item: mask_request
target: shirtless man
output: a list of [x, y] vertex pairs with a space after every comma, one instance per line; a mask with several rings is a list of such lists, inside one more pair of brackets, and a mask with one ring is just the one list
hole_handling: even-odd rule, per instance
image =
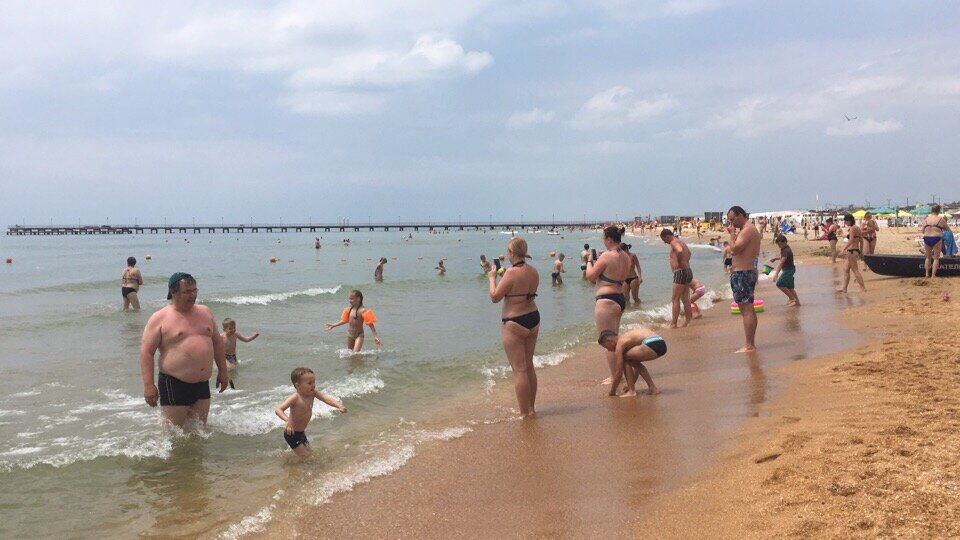
[[670, 245], [670, 266], [673, 273], [672, 298], [672, 319], [671, 328], [677, 328], [681, 305], [682, 303], [685, 320], [682, 326], [687, 326], [693, 318], [690, 297], [690, 284], [693, 279], [693, 274], [689, 264], [691, 253], [688, 247], [683, 241], [676, 237], [670, 229], [663, 229], [660, 235], [663, 242]]
[[[146, 403], [153, 408], [160, 402], [162, 419], [182, 428], [188, 418], [194, 417], [205, 425], [210, 405], [209, 381], [214, 361], [218, 367], [217, 386], [221, 394], [228, 386], [228, 376], [223, 339], [217, 331], [216, 324], [208, 307], [196, 305], [197, 289], [196, 281], [190, 274], [175, 272], [168, 281], [168, 299], [172, 299], [172, 303], [156, 312], [150, 317], [144, 330], [140, 353], [140, 365]], [[154, 384], [154, 356], [159, 348], [159, 376]]]
[[735, 352], [737, 353], [752, 352], [756, 350], [755, 337], [758, 321], [753, 305], [754, 299], [754, 293], [758, 276], [756, 267], [760, 249], [761, 235], [755, 226], [749, 222], [747, 214], [741, 206], [733, 206], [727, 213], [729, 224], [726, 231], [730, 234], [730, 253], [732, 257], [732, 269], [730, 282], [734, 297], [734, 301], [739, 305], [743, 323], [745, 336], [745, 346]]
[[[625, 377], [626, 388], [620, 397], [631, 397], [637, 395], [635, 385], [639, 377], [643, 377], [648, 386], [648, 394], [652, 395], [660, 393], [642, 362], [653, 360], [662, 356], [668, 351], [664, 339], [648, 328], [641, 327], [627, 331], [618, 336], [615, 332], [607, 330], [601, 333], [598, 340], [601, 346], [614, 353], [615, 357], [616, 367], [609, 395], [616, 397], [621, 377]], [[636, 369], [636, 373], [631, 372]]]

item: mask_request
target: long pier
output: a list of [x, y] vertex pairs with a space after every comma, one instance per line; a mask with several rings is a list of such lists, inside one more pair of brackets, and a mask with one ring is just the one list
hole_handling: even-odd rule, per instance
[[222, 233], [227, 234], [313, 232], [409, 231], [494, 230], [553, 230], [589, 228], [614, 221], [552, 221], [463, 222], [406, 222], [353, 224], [348, 222], [333, 224], [304, 223], [278, 224], [217, 224], [109, 225], [8, 225], [6, 235], [13, 236], [103, 235], [178, 234], [209, 234]]

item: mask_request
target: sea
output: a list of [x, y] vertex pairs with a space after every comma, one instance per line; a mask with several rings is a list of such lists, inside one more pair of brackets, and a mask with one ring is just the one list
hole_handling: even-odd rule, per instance
[[[515, 421], [516, 402], [492, 391], [499, 385], [510, 385], [509, 368], [500, 344], [500, 305], [491, 303], [478, 257], [504, 255], [511, 231], [455, 231], [431, 233], [420, 231], [325, 233], [317, 250], [311, 233], [0, 237], [0, 259], [14, 259], [0, 268], [0, 487], [0, 538], [178, 536], [233, 539], [265, 529], [280, 508], [309, 508], [403, 466], [424, 442], [457, 438], [485, 422]], [[143, 401], [138, 356], [143, 328], [150, 314], [166, 305], [166, 278], [175, 271], [189, 272], [198, 280], [199, 302], [209, 307], [217, 321], [233, 318], [241, 335], [260, 333], [258, 340], [238, 344], [239, 369], [234, 378], [236, 389], [213, 395], [209, 422], [180, 430], [161, 427], [158, 410]], [[593, 286], [580, 278], [579, 255], [584, 243], [602, 248], [599, 230], [565, 230], [558, 235], [520, 230], [513, 232], [526, 238], [541, 278], [537, 302], [543, 319], [534, 363], [549, 370], [569, 358], [574, 347], [595, 340]], [[293, 456], [283, 439], [283, 425], [273, 410], [293, 390], [288, 374], [298, 365], [314, 370], [320, 390], [339, 398], [350, 411], [342, 414], [318, 402], [307, 432], [315, 453], [305, 461]], [[628, 308], [623, 325], [662, 325], [669, 314], [670, 273], [667, 248], [656, 236], [627, 235], [644, 271], [640, 306]], [[383, 347], [376, 347], [369, 335], [361, 355], [346, 350], [346, 327], [325, 331], [324, 323], [338, 321], [351, 289], [362, 290], [365, 305], [376, 312]], [[700, 309], [730, 295], [718, 249], [691, 243], [694, 274], [709, 287]], [[142, 312], [121, 312], [120, 278], [127, 256], [136, 256], [145, 281], [140, 293]], [[567, 254], [563, 286], [551, 286], [552, 252]], [[373, 280], [374, 267], [381, 256], [388, 259], [382, 283]], [[441, 277], [434, 268], [443, 258], [448, 271]]]

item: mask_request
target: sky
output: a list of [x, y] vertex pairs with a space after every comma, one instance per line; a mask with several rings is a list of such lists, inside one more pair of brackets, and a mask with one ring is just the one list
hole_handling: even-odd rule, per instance
[[467, 0], [224, 2], [0, 1], [0, 224], [294, 222], [539, 219], [601, 219], [725, 210], [736, 203], [751, 211], [817, 207], [838, 204], [881, 205], [960, 199], [960, 3], [891, 1], [605, 0]]

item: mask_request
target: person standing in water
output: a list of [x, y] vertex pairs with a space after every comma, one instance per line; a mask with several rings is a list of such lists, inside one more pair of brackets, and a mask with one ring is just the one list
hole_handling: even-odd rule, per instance
[[434, 268], [437, 270], [437, 274], [440, 276], [444, 276], [446, 272], [446, 268], [445, 267], [444, 262], [442, 259], [438, 262], [438, 266]]
[[553, 263], [553, 271], [551, 275], [552, 279], [552, 285], [558, 286], [563, 284], [562, 275], [560, 274], [565, 273], [565, 269], [563, 263], [565, 255], [561, 252], [558, 256], [557, 260]]
[[730, 253], [733, 259], [730, 283], [734, 299], [740, 308], [745, 337], [745, 345], [735, 352], [740, 353], [756, 351], [755, 339], [758, 321], [754, 308], [754, 292], [758, 278], [757, 267], [761, 241], [760, 233], [754, 225], [750, 223], [746, 212], [741, 206], [732, 206], [727, 214], [729, 225], [726, 230], [730, 235]]
[[363, 306], [363, 294], [358, 290], [352, 290], [348, 295], [349, 306], [344, 309], [339, 322], [325, 324], [326, 332], [347, 323], [348, 330], [347, 348], [355, 353], [361, 351], [364, 341], [364, 325], [369, 326], [373, 334], [377, 347], [383, 345], [375, 327], [377, 320], [375, 313], [370, 309]]
[[379, 282], [383, 281], [383, 275], [384, 265], [387, 264], [387, 260], [385, 257], [381, 257], [375, 269], [374, 277], [375, 281]]
[[670, 266], [673, 273], [672, 298], [672, 317], [671, 328], [677, 328], [682, 305], [685, 321], [682, 326], [687, 326], [693, 318], [690, 299], [690, 284], [693, 280], [693, 274], [690, 264], [691, 253], [688, 247], [683, 241], [676, 237], [670, 229], [663, 229], [660, 234], [661, 240], [670, 246]]
[[121, 280], [123, 304], [122, 310], [127, 311], [132, 307], [133, 311], [140, 311], [140, 306], [138, 298], [139, 287], [143, 284], [142, 273], [135, 267], [136, 263], [136, 258], [131, 256], [127, 258], [127, 265], [122, 274]]
[[[587, 277], [595, 286], [595, 303], [594, 316], [598, 334], [606, 330], [618, 333], [621, 319], [626, 303], [623, 287], [626, 278], [629, 274], [630, 257], [619, 249], [622, 237], [622, 230], [616, 226], [608, 226], [603, 231], [603, 242], [608, 249], [598, 257], [595, 250], [591, 250], [590, 259], [587, 264]], [[606, 357], [611, 375], [600, 384], [612, 384], [616, 360], [613, 351], [608, 351]]]
[[507, 243], [507, 254], [512, 266], [504, 272], [501, 281], [497, 282], [498, 272], [489, 272], [489, 294], [492, 302], [497, 303], [504, 299], [501, 320], [501, 337], [505, 353], [513, 371], [516, 394], [521, 417], [527, 418], [535, 416], [535, 405], [537, 390], [537, 379], [533, 358], [540, 326], [540, 316], [535, 300], [539, 283], [539, 276], [536, 269], [526, 263], [529, 257], [527, 242], [521, 237], [514, 237]]
[[[214, 362], [217, 367], [217, 387], [221, 393], [228, 387], [228, 370], [226, 365], [224, 343], [216, 327], [216, 323], [208, 306], [196, 305], [198, 290], [196, 280], [188, 273], [176, 272], [168, 279], [168, 300], [172, 300], [171, 304], [155, 312], [148, 321], [144, 330], [140, 351], [140, 365], [145, 401], [151, 407], [161, 406], [161, 417], [166, 421], [181, 428], [189, 418], [196, 418], [202, 424], [206, 423], [210, 405], [210, 391], [209, 382]], [[154, 359], [159, 349], [159, 374], [154, 384]]]
[[825, 222], [827, 241], [829, 242], [831, 253], [831, 262], [836, 263], [838, 252], [837, 246], [838, 242], [838, 235], [839, 227], [834, 222], [833, 218], [828, 218]]
[[640, 304], [639, 293], [639, 287], [642, 282], [642, 270], [637, 256], [631, 252], [632, 245], [621, 242], [620, 247], [623, 252], [627, 254], [630, 260], [630, 270], [624, 284], [624, 295], [628, 304], [632, 295], [634, 303]]
[[587, 265], [591, 258], [591, 252], [588, 243], [585, 243], [581, 252], [581, 263], [582, 279], [587, 280]]
[[845, 248], [846, 262], [844, 269], [844, 277], [843, 286], [836, 291], [846, 293], [852, 272], [861, 291], [865, 291], [865, 286], [859, 266], [859, 261], [862, 256], [863, 244], [862, 233], [860, 227], [856, 225], [855, 218], [850, 214], [845, 214], [844, 219], [845, 224], [848, 228], [847, 236], [848, 242]]
[[482, 270], [483, 276], [487, 276], [491, 270], [492, 266], [490, 262], [487, 259], [485, 254], [480, 254], [480, 266]]

